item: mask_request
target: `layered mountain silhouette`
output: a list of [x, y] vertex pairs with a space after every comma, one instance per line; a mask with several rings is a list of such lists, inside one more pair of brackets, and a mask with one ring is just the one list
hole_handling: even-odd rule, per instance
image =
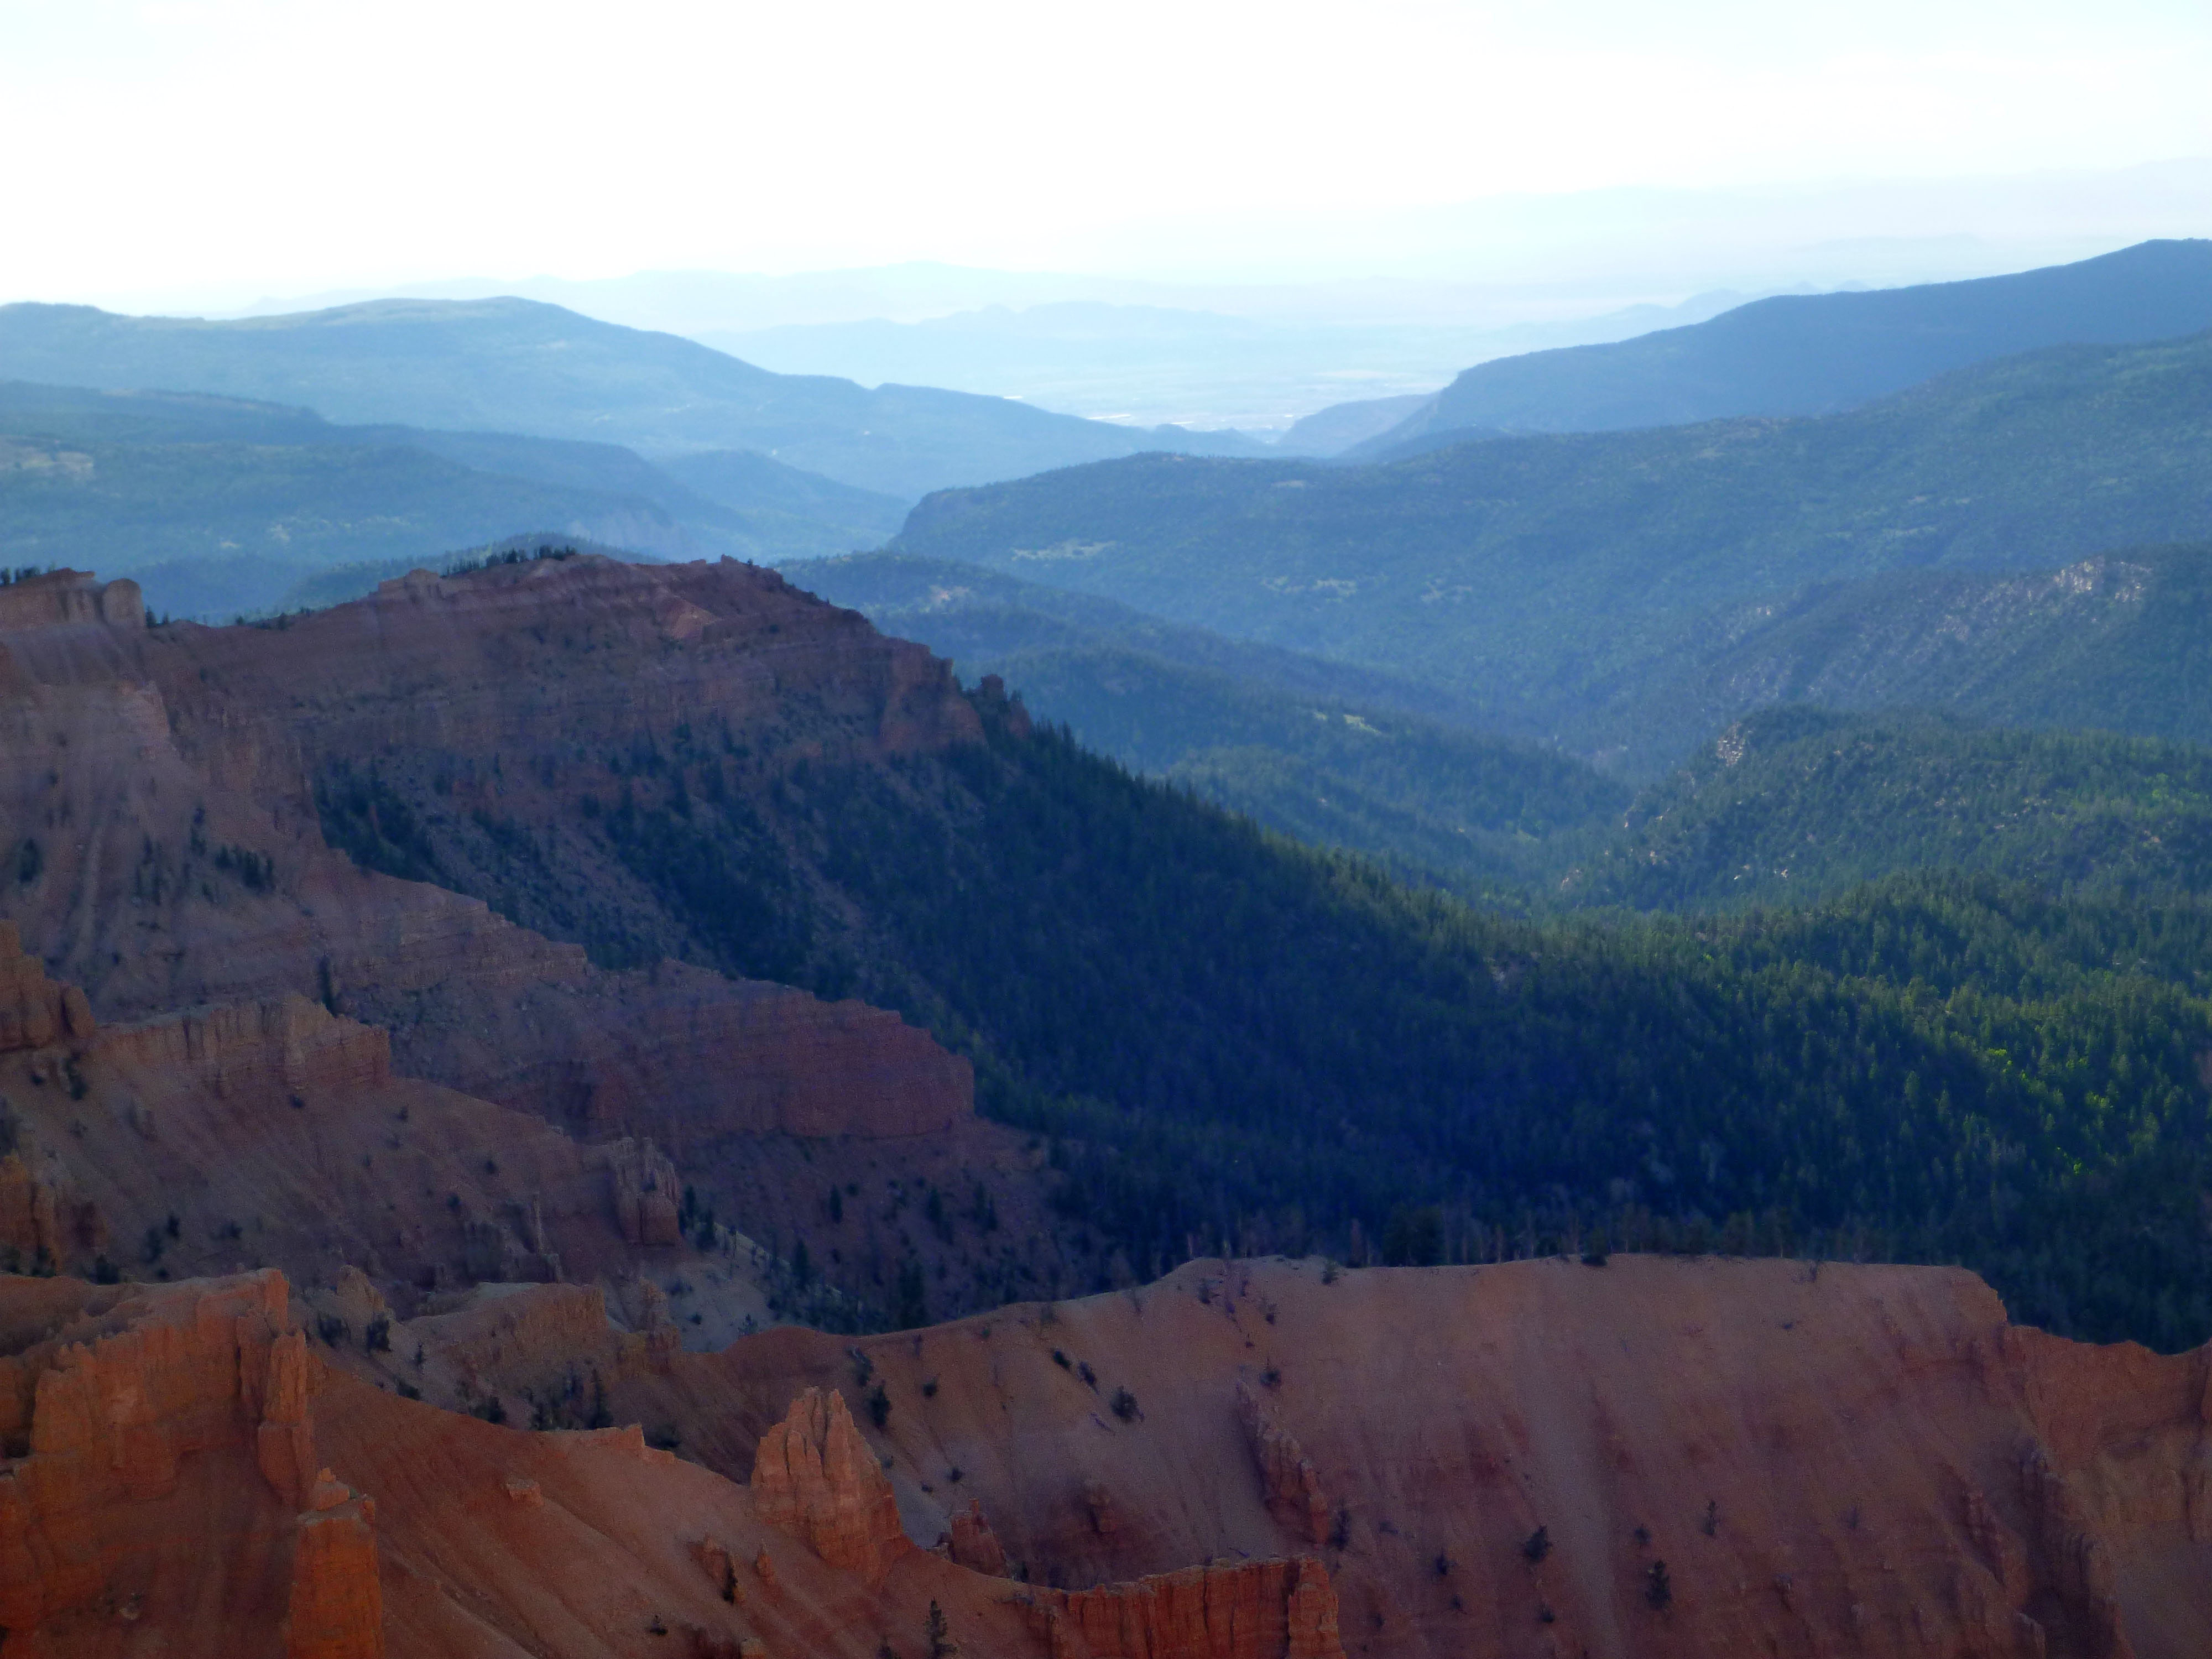
[[[1522, 436], [1464, 443], [1395, 463], [1357, 467], [1146, 457], [929, 498], [913, 513], [895, 546], [1115, 599], [1170, 619], [1429, 683], [1477, 706], [1492, 723], [1598, 750], [1631, 740], [1654, 712], [1633, 706], [1644, 689], [1753, 627], [1810, 586], [1937, 572], [2048, 571], [2106, 548], [2201, 538], [2212, 531], [2212, 333], [2146, 345], [2057, 347], [1953, 371], [1863, 409], [1816, 418], [1735, 420], [1621, 432]], [[1661, 765], [1705, 726], [1631, 763]]]
[[870, 390], [832, 377], [776, 375], [688, 339], [595, 321], [556, 307], [516, 298], [462, 301], [388, 300], [301, 314], [226, 321], [122, 316], [84, 307], [24, 304], [0, 307], [0, 365], [10, 377], [67, 386], [163, 389], [302, 404], [336, 422], [416, 426], [615, 443], [656, 458], [704, 451], [749, 450], [861, 489], [911, 499], [932, 489], [1018, 477], [1053, 467], [1164, 447], [1229, 454], [1266, 453], [1239, 435], [1130, 428], [1048, 412], [1007, 399], [893, 384]]
[[1729, 416], [1816, 415], [1850, 409], [1942, 373], [1985, 360], [2057, 344], [2123, 344], [2171, 337], [2212, 327], [2212, 240], [2150, 241], [2082, 262], [1996, 277], [1874, 291], [1766, 297], [1691, 326], [1658, 331], [1620, 343], [1559, 349], [1493, 360], [1465, 371], [1428, 404], [1350, 452], [1355, 459], [1412, 453], [1474, 431], [1591, 431], [1689, 423]]
[[702, 454], [690, 459], [698, 489], [615, 444], [389, 425], [337, 426], [304, 409], [202, 394], [115, 392], [1, 382], [0, 562], [11, 568], [102, 563], [138, 579], [155, 608], [169, 614], [225, 617], [285, 606], [334, 566], [429, 564], [520, 531], [625, 547], [661, 559], [723, 555], [757, 560], [843, 551], [881, 540], [903, 517], [902, 502], [797, 471], [764, 456]]

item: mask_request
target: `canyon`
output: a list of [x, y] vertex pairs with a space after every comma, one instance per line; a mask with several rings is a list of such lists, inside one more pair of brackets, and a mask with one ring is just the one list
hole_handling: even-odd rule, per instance
[[[1486, 1265], [1348, 1269], [1316, 1256], [1196, 1257], [1149, 1283], [1089, 1263], [1038, 1139], [977, 1114], [988, 1050], [959, 1054], [885, 1007], [728, 973], [669, 869], [600, 824], [750, 823], [817, 920], [789, 948], [819, 965], [872, 928], [803, 853], [809, 789], [831, 767], [926, 802], [939, 766], [1029, 736], [1020, 704], [750, 566], [631, 567], [581, 556], [406, 577], [330, 611], [225, 629], [148, 623], [132, 586], [65, 571], [0, 586], [0, 1657], [672, 1656], [1091, 1659], [1621, 1659], [1717, 1653], [2172, 1659], [2212, 1650], [2212, 1354], [2077, 1344], [2012, 1322], [1995, 1293], [1963, 1269], [1603, 1253]], [[884, 1316], [910, 1284], [939, 1316]]]

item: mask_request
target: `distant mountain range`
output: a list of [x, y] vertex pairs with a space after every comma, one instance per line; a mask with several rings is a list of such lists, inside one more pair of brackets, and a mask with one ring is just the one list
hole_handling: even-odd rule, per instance
[[1048, 469], [1152, 450], [1263, 455], [1266, 447], [1240, 435], [1126, 428], [1046, 411], [1007, 399], [913, 386], [864, 387], [830, 377], [776, 375], [688, 339], [617, 326], [531, 301], [499, 299], [472, 301], [381, 301], [317, 313], [227, 321], [120, 316], [83, 307], [24, 304], [0, 307], [0, 374], [63, 386], [172, 390], [304, 405], [332, 421], [487, 431], [623, 445], [656, 459], [710, 451], [750, 450], [863, 489], [911, 499], [933, 489], [1020, 477]]
[[1013, 396], [1039, 406], [1141, 427], [1170, 421], [1212, 428], [1234, 427], [1265, 434], [1289, 453], [1333, 453], [1329, 425], [1304, 426], [1297, 419], [1358, 391], [1419, 398], [1430, 395], [1458, 366], [1510, 353], [1622, 337], [1713, 317], [1747, 296], [1714, 290], [1672, 305], [1640, 304], [1569, 319], [1481, 326], [1376, 318], [1343, 322], [1243, 316], [1171, 307], [1066, 301], [1016, 308], [1001, 304], [908, 322], [877, 319], [742, 331], [695, 331], [693, 337], [759, 365], [788, 373], [835, 374], [870, 385], [888, 380]]
[[526, 530], [612, 544], [661, 559], [725, 555], [759, 561], [799, 553], [836, 553], [878, 542], [900, 522], [903, 504], [754, 456], [704, 453], [686, 458], [684, 482], [615, 445], [389, 425], [337, 426], [305, 410], [232, 398], [173, 393], [118, 393], [0, 381], [0, 563], [95, 568], [137, 578], [155, 609], [182, 616], [222, 617], [286, 605], [296, 584], [328, 567], [366, 562], [436, 563], [443, 556]]
[[1426, 408], [1353, 452], [1358, 459], [1401, 456], [1472, 431], [1595, 431], [1681, 424], [1729, 416], [1816, 415], [1849, 410], [1954, 368], [2055, 344], [2142, 343], [2212, 329], [2212, 240], [2150, 241], [2095, 258], [2008, 276], [1867, 292], [1775, 296], [1738, 307], [1709, 320], [1615, 343], [1529, 353], [1482, 363], [1462, 373]]
[[[1492, 724], [1644, 767], [1662, 764], [1692, 733], [1625, 751], [1656, 720], [1638, 701], [1725, 641], [1747, 641], [1762, 607], [1788, 607], [1802, 588], [1908, 573], [2050, 570], [2105, 548], [2212, 536], [2212, 333], [2153, 345], [2058, 347], [1953, 372], [1863, 410], [1814, 419], [1749, 419], [1635, 431], [1503, 438], [1462, 444], [1390, 465], [1357, 466], [1152, 456], [929, 498], [913, 513], [895, 546], [1111, 598], [1182, 623], [1427, 682], [1477, 706]], [[1708, 720], [1733, 713], [1708, 702]]]

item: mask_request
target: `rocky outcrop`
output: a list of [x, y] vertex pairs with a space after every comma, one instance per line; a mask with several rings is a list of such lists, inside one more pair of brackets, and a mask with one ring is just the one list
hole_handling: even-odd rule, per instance
[[[384, 1652], [373, 1505], [314, 1466], [309, 1367], [301, 1335], [288, 1330], [287, 1288], [280, 1274], [265, 1273], [227, 1281], [100, 1290], [78, 1285], [53, 1334], [8, 1358], [17, 1399], [27, 1380], [33, 1391], [25, 1456], [0, 1470], [0, 1627], [28, 1634], [69, 1623], [95, 1606], [138, 1605], [146, 1595], [149, 1536], [192, 1565], [186, 1570], [251, 1598], [258, 1582], [283, 1571], [290, 1653], [302, 1659], [375, 1659]], [[289, 1570], [265, 1554], [279, 1516], [291, 1516]], [[257, 1520], [228, 1535], [200, 1532], [212, 1514]], [[257, 1467], [267, 1494], [256, 1501], [251, 1483]], [[225, 1595], [204, 1604], [219, 1617]], [[166, 1582], [156, 1571], [151, 1590], [161, 1596]], [[187, 1483], [187, 1466], [205, 1468]]]
[[[202, 1009], [106, 1030], [90, 1051], [93, 1060], [123, 1073], [138, 1073], [161, 1079], [167, 1091], [185, 1084], [202, 1085], [219, 1101], [286, 1104], [312, 1091], [350, 1091], [380, 1090], [392, 1081], [391, 1048], [386, 1031], [334, 1016], [321, 1006], [295, 994], [271, 1000]], [[157, 1119], [141, 1127], [158, 1135]]]
[[738, 1577], [737, 1553], [724, 1540], [710, 1536], [697, 1540], [692, 1547], [694, 1557], [707, 1574], [722, 1600], [733, 1605], [744, 1605], [747, 1596]]
[[606, 1153], [617, 1227], [625, 1242], [635, 1246], [671, 1247], [680, 1242], [678, 1184], [673, 1163], [647, 1139], [641, 1143], [626, 1138], [609, 1147]]
[[276, 1337], [270, 1344], [259, 1397], [261, 1419], [256, 1429], [256, 1455], [261, 1474], [276, 1496], [293, 1510], [307, 1506], [316, 1480], [315, 1447], [307, 1404], [308, 1363], [304, 1333], [292, 1331]]
[[1239, 1379], [1237, 1394], [1237, 1410], [1259, 1469], [1263, 1493], [1270, 1513], [1304, 1542], [1318, 1547], [1328, 1540], [1331, 1512], [1314, 1464], [1282, 1422], [1278, 1408], [1247, 1380]]
[[94, 624], [140, 629], [147, 625], [143, 597], [138, 584], [125, 578], [103, 583], [94, 573], [57, 569], [0, 586], [0, 634], [18, 629]]
[[45, 1048], [61, 1042], [89, 1040], [95, 1026], [87, 998], [77, 987], [55, 984], [48, 979], [42, 964], [24, 952], [15, 924], [0, 921], [0, 1053]]
[[824, 1561], [858, 1571], [872, 1582], [879, 1582], [895, 1561], [915, 1548], [901, 1529], [896, 1497], [876, 1455], [854, 1424], [841, 1392], [809, 1389], [793, 1401], [785, 1419], [770, 1429], [759, 1443], [750, 1483], [760, 1518], [805, 1539]]
[[1304, 1557], [1292, 1560], [1262, 1560], [1212, 1565], [1080, 1591], [1047, 1589], [1036, 1592], [1030, 1603], [1033, 1628], [1048, 1641], [1052, 1659], [1343, 1659], [1336, 1595], [1320, 1561]]
[[[10, 1152], [0, 1158], [0, 1272], [52, 1272], [72, 1261], [94, 1258], [107, 1244], [107, 1225], [96, 1204], [76, 1190], [60, 1164], [51, 1154]], [[0, 1128], [4, 1127], [5, 1099], [0, 1099]]]
[[979, 1500], [971, 1498], [965, 1511], [956, 1510], [950, 1517], [950, 1528], [944, 1543], [950, 1559], [956, 1564], [990, 1577], [1006, 1577], [1007, 1559], [1005, 1550], [985, 1517]]
[[384, 1624], [374, 1501], [356, 1492], [323, 1471], [307, 1510], [295, 1520], [291, 1584], [285, 1622], [287, 1659], [382, 1659]]

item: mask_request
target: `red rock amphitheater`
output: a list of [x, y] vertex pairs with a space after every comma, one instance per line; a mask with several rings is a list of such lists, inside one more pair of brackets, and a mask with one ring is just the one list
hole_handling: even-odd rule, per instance
[[0, 589], [0, 848], [16, 848], [0, 929], [0, 1658], [665, 1656], [1111, 1659], [1617, 1659], [1724, 1655], [2179, 1659], [2212, 1653], [2212, 1358], [2075, 1345], [2013, 1326], [1988, 1288], [1960, 1271], [1653, 1257], [1347, 1273], [1304, 1261], [1192, 1261], [1158, 1283], [1103, 1295], [1022, 1300], [921, 1329], [854, 1339], [765, 1322], [772, 1250], [695, 1220], [686, 1190], [733, 1169], [761, 1214], [826, 1181], [954, 1170], [989, 1188], [1049, 1279], [1053, 1224], [1020, 1138], [975, 1118], [968, 1065], [887, 1012], [664, 961], [618, 969], [444, 887], [364, 872], [324, 842], [313, 787], [333, 756], [446, 767], [450, 795], [551, 837], [576, 792], [606, 787], [609, 752], [712, 721], [769, 767], [834, 753], [860, 763], [979, 741], [975, 710], [939, 662], [746, 566], [632, 568], [583, 559], [392, 583], [373, 599], [278, 627], [147, 629], [131, 586], [63, 574]]

